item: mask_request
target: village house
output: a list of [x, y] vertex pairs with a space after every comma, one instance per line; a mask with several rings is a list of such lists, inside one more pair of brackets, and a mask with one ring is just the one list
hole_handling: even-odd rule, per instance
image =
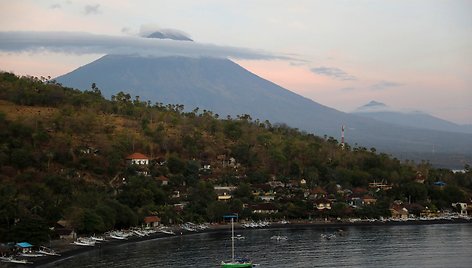
[[86, 155], [90, 154], [97, 155], [99, 152], [99, 150], [93, 147], [87, 146], [83, 146], [79, 148], [78, 151], [82, 154]]
[[143, 221], [146, 228], [151, 228], [159, 226], [160, 222], [161, 221], [159, 217], [155, 216], [146, 216]]
[[362, 199], [362, 205], [374, 205], [377, 201], [377, 199], [369, 195], [364, 195]]
[[60, 239], [69, 240], [73, 240], [77, 238], [77, 234], [73, 229], [69, 228], [69, 224], [67, 221], [63, 220], [60, 220], [54, 225], [53, 230], [53, 234]]
[[323, 198], [324, 199], [319, 199], [314, 202], [314, 208], [315, 208], [320, 211], [325, 210], [330, 210], [331, 208], [332, 202], [327, 199]]
[[415, 178], [415, 180], [414, 181], [418, 183], [424, 184], [425, 178], [421, 172], [419, 171], [417, 171]]
[[166, 177], [162, 175], [157, 178], [157, 179], [161, 184], [163, 186], [167, 186], [169, 182], [169, 179]]
[[318, 187], [311, 189], [310, 192], [309, 199], [319, 199], [326, 198], [327, 194], [327, 193], [324, 189], [319, 186]]
[[252, 212], [255, 214], [273, 214], [278, 213], [278, 209], [276, 207], [273, 203], [261, 203], [263, 204], [258, 204], [253, 206], [252, 208]]
[[235, 168], [239, 167], [239, 165], [236, 160], [235, 158], [231, 157], [228, 158], [227, 156], [223, 154], [224, 155], [218, 155], [217, 157], [217, 161], [218, 165], [219, 165], [224, 168], [228, 167]]
[[267, 202], [275, 200], [275, 196], [276, 192], [271, 193], [270, 191], [269, 193], [265, 193], [262, 195], [260, 195], [258, 196], [260, 200]]
[[149, 174], [148, 166], [150, 162], [150, 159], [146, 156], [140, 153], [134, 153], [126, 157], [126, 162], [127, 160], [128, 165], [135, 165], [136, 167], [136, 173], [139, 175], [145, 176], [149, 176], [150, 172]]
[[380, 182], [374, 182], [376, 181], [369, 183], [369, 188], [377, 190], [382, 190], [386, 191], [392, 189], [392, 185], [387, 184], [382, 181]]
[[163, 157], [158, 157], [155, 159], [155, 163], [160, 166], [163, 166], [167, 164], [167, 162], [165, 158]]
[[268, 192], [271, 191], [271, 188], [269, 184], [256, 184], [252, 185], [252, 192], [253, 196], [258, 196], [263, 195]]
[[203, 171], [210, 171], [211, 169], [211, 163], [207, 161], [203, 161], [201, 164], [201, 166], [200, 170]]
[[468, 214], [467, 212], [468, 204], [464, 202], [456, 202], [458, 203], [453, 203], [451, 204], [453, 208], [454, 208], [458, 211], [460, 215], [464, 216]]
[[149, 165], [149, 163], [150, 159], [146, 156], [144, 154], [138, 153], [134, 153], [126, 157], [126, 160], [129, 165]]
[[430, 209], [428, 208], [430, 207], [425, 207], [425, 209], [423, 209], [420, 213], [420, 217], [426, 218], [430, 218], [439, 216], [439, 215], [438, 211], [434, 211]]
[[282, 182], [278, 180], [276, 180], [272, 181], [268, 182], [268, 183], [272, 189], [279, 187], [285, 187], [285, 184]]
[[359, 207], [363, 205], [363, 202], [361, 198], [356, 196], [354, 196], [350, 195], [352, 196], [347, 197], [346, 202], [350, 207], [355, 208]]
[[396, 219], [407, 220], [409, 215], [409, 212], [407, 208], [400, 202], [393, 202], [395, 203], [391, 206], [390, 210], [392, 217], [392, 218]]
[[216, 186], [215, 185], [214, 190], [217, 195], [217, 200], [220, 201], [227, 201], [231, 199], [232, 197], [232, 192], [238, 187], [232, 186]]

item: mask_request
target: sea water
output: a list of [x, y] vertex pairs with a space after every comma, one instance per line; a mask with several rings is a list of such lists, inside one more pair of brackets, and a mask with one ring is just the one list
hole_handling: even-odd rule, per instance
[[[254, 229], [236, 230], [235, 234], [241, 234], [245, 239], [235, 241], [236, 255], [249, 258], [260, 267], [446, 267], [472, 267], [472, 224], [441, 224], [435, 225], [379, 226], [343, 227], [341, 232], [336, 228], [264, 229]], [[170, 237], [166, 238], [121, 245], [114, 247], [94, 250], [46, 267], [165, 267], [218, 267], [220, 262], [231, 257], [231, 248], [230, 229], [228, 232], [214, 233], [198, 233], [191, 235]], [[287, 236], [287, 240], [278, 240], [270, 239], [274, 235]], [[330, 240], [325, 237], [331, 234], [335, 234]]]

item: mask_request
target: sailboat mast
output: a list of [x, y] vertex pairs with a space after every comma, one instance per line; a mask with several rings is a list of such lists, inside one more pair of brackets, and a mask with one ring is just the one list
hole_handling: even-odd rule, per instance
[[234, 220], [235, 219], [231, 218], [232, 234], [232, 238], [231, 236], [232, 240], [232, 260], [234, 263], [234, 258], [235, 260], [234, 255]]

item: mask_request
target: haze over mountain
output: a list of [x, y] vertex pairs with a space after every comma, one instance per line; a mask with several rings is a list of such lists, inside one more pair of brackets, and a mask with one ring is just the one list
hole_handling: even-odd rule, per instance
[[381, 151], [391, 153], [399, 157], [413, 159], [430, 159], [434, 162], [432, 152], [436, 155], [444, 153], [459, 155], [458, 159], [463, 160], [465, 155], [472, 154], [472, 134], [436, 131], [396, 125], [365, 117], [346, 113], [330, 108], [296, 94], [250, 72], [228, 59], [177, 57], [148, 57], [116, 55], [108, 55], [55, 79], [66, 86], [82, 89], [90, 89], [92, 83], [96, 83], [104, 95], [109, 98], [120, 91], [128, 92], [133, 96], [140, 96], [140, 100], [148, 100], [165, 103], [182, 104], [190, 111], [197, 107], [212, 111], [221, 117], [248, 114], [254, 119], [268, 120], [272, 123], [283, 123], [321, 136], [326, 135], [340, 139], [341, 125], [346, 125], [346, 141], [354, 146], [374, 147]]
[[354, 114], [375, 119], [381, 121], [404, 126], [419, 128], [453, 132], [472, 133], [472, 125], [461, 125], [436, 117], [420, 111], [398, 111], [386, 105], [386, 104], [375, 101], [371, 101], [352, 112]]

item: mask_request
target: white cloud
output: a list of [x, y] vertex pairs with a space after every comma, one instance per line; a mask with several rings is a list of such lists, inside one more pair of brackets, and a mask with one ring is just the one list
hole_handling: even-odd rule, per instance
[[97, 14], [101, 13], [100, 6], [101, 5], [97, 4], [95, 5], [87, 5], [84, 7], [84, 11], [83, 11], [85, 15], [88, 15]]
[[403, 86], [403, 84], [395, 82], [387, 81], [381, 81], [371, 86], [371, 89], [374, 90], [382, 90], [394, 87], [398, 87]]
[[283, 55], [276, 55], [269, 52], [244, 48], [192, 42], [186, 42], [164, 39], [156, 39], [131, 36], [120, 36], [102, 35], [80, 32], [52, 32], [12, 31], [10, 32], [0, 32], [0, 51], [9, 52], [39, 52], [46, 51], [59, 52], [73, 54], [125, 54], [149, 56], [168, 56], [172, 55], [194, 57], [207, 57], [268, 60], [277, 59], [297, 61], [295, 58]]
[[357, 80], [356, 76], [351, 75], [344, 71], [338, 68], [334, 67], [316, 67], [311, 69], [312, 72], [321, 75], [332, 77], [333, 79], [346, 81], [347, 80]]

